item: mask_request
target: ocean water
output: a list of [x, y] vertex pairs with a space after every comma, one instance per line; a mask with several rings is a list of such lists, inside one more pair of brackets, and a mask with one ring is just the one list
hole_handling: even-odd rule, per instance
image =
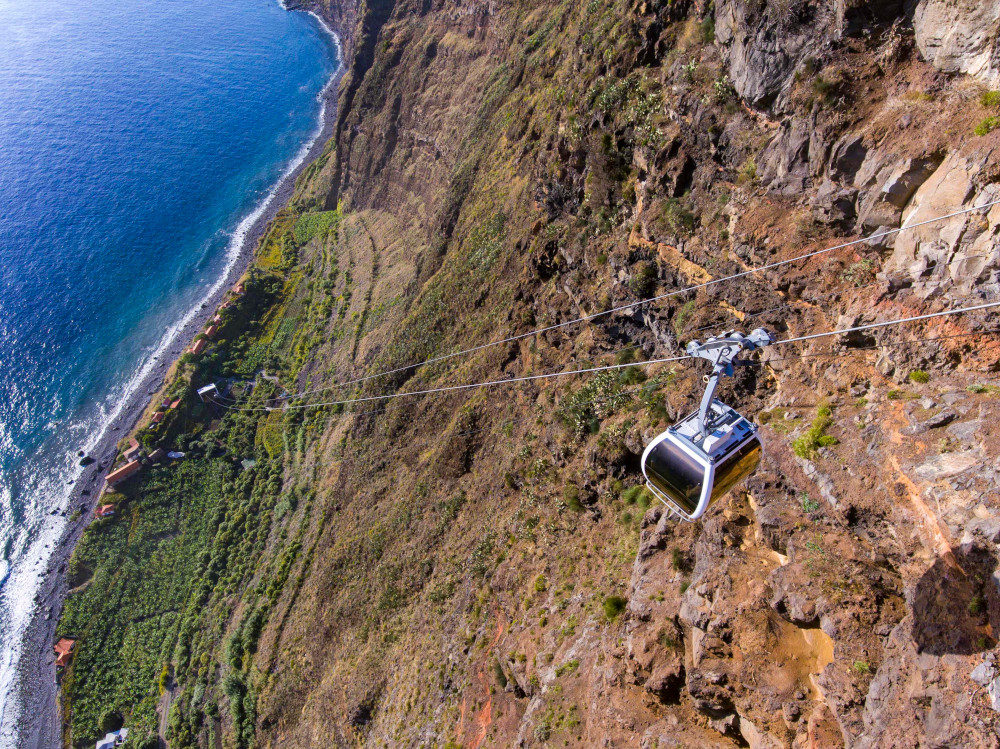
[[76, 451], [90, 447], [178, 324], [222, 277], [251, 215], [317, 132], [321, 93], [339, 64], [333, 40], [314, 16], [286, 11], [274, 0], [0, 0], [0, 737], [6, 736], [18, 709], [12, 697], [12, 669], [38, 584], [63, 525], [70, 484], [79, 474]]

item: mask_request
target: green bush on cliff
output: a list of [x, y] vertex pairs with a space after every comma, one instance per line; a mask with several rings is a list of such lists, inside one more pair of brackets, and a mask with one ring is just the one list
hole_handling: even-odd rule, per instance
[[981, 137], [987, 135], [993, 131], [1000, 127], [1000, 116], [990, 116], [981, 121], [974, 129], [974, 134]]
[[833, 422], [831, 407], [826, 403], [821, 403], [817, 410], [817, 414], [806, 433], [794, 440], [792, 447], [795, 454], [800, 458], [809, 459], [815, 457], [819, 448], [836, 444], [838, 440], [831, 435], [827, 435], [826, 431]]

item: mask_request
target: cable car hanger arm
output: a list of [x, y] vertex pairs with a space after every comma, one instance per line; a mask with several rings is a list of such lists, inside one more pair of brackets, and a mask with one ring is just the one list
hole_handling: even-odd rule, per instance
[[734, 331], [708, 339], [703, 343], [693, 339], [686, 347], [687, 354], [694, 358], [704, 358], [713, 364], [712, 372], [706, 376], [706, 388], [701, 401], [698, 418], [698, 428], [702, 437], [706, 437], [711, 426], [708, 422], [709, 415], [720, 376], [734, 376], [734, 365], [738, 366], [750, 363], [736, 358], [743, 350], [752, 351], [773, 343], [773, 337], [763, 328], [757, 328], [747, 336]]

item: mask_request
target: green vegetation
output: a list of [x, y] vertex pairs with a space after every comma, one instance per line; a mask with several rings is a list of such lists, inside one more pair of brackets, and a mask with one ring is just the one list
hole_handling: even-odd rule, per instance
[[983, 384], [981, 383], [975, 383], [977, 384], [970, 385], [966, 388], [968, 392], [975, 394], [986, 394], [993, 395], [1000, 394], [1000, 386]]
[[983, 92], [980, 96], [980, 103], [984, 108], [993, 109], [1000, 108], [1000, 91], [989, 90]]
[[571, 674], [579, 668], [581, 662], [577, 659], [570, 659], [555, 669], [555, 673], [558, 678], [566, 674]]
[[852, 669], [856, 674], [863, 675], [868, 675], [872, 673], [872, 669], [868, 661], [858, 660], [852, 664]]
[[580, 491], [578, 487], [572, 484], [568, 484], [564, 487], [563, 494], [563, 501], [570, 510], [577, 512], [583, 511], [584, 507], [580, 500]]
[[752, 185], [756, 184], [758, 177], [758, 169], [756, 161], [754, 157], [747, 158], [739, 169], [737, 175], [737, 183], [745, 185]]
[[622, 493], [622, 500], [629, 505], [636, 505], [643, 510], [647, 509], [652, 502], [653, 497], [645, 485], [639, 484], [629, 488]]
[[908, 378], [912, 383], [925, 384], [930, 381], [930, 377], [929, 373], [923, 370], [914, 370], [909, 373]]
[[983, 119], [974, 129], [974, 134], [981, 137], [987, 135], [1000, 127], [1000, 116], [993, 115]]
[[682, 335], [684, 330], [689, 319], [696, 309], [696, 300], [692, 299], [681, 306], [674, 316], [673, 324], [674, 330], [679, 339]]
[[819, 509], [820, 506], [818, 502], [810, 497], [809, 493], [805, 492], [800, 497], [801, 508], [803, 512], [807, 514], [814, 512]]
[[627, 605], [627, 599], [616, 595], [613, 595], [605, 597], [602, 603], [602, 608], [605, 618], [609, 621], [614, 621], [625, 609]]
[[833, 424], [832, 408], [826, 403], [822, 403], [818, 406], [816, 416], [806, 433], [794, 440], [792, 446], [794, 452], [798, 457], [809, 459], [815, 457], [819, 448], [837, 444], [837, 439], [830, 435], [826, 434], [826, 430]]
[[855, 287], [861, 287], [869, 285], [875, 280], [877, 267], [876, 261], [871, 258], [865, 258], [849, 265], [841, 274], [841, 278]]
[[630, 281], [630, 288], [635, 295], [640, 298], [646, 298], [652, 295], [655, 290], [657, 278], [657, 270], [655, 264], [650, 261], [642, 261], [635, 266], [632, 277]]

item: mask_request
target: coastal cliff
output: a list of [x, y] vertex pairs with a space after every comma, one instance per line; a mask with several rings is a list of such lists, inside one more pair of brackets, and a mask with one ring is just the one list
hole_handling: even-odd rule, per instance
[[[757, 474], [693, 525], [670, 518], [642, 486], [638, 459], [646, 442], [698, 403], [704, 370], [689, 362], [348, 405], [344, 400], [679, 355], [688, 340], [762, 326], [784, 339], [1000, 300], [1000, 208], [974, 212], [420, 367], [408, 365], [596, 313], [1000, 199], [1000, 97], [996, 61], [1000, 3], [633, 0], [551, 2], [378, 0], [314, 6], [345, 40], [334, 134], [263, 236], [245, 280], [163, 392], [174, 406], [136, 432], [142, 449], [179, 451], [184, 457], [150, 464], [107, 496], [116, 513], [91, 523], [73, 554], [59, 636], [76, 641], [72, 660], [60, 673], [66, 742], [83, 747], [123, 721], [135, 746], [544, 746], [994, 746], [1000, 727], [1000, 674], [994, 653], [1000, 614], [996, 545], [1000, 540], [1000, 338], [989, 310], [776, 347], [724, 384], [720, 396], [760, 423], [766, 456]], [[204, 400], [196, 391], [214, 383], [222, 395]]]

